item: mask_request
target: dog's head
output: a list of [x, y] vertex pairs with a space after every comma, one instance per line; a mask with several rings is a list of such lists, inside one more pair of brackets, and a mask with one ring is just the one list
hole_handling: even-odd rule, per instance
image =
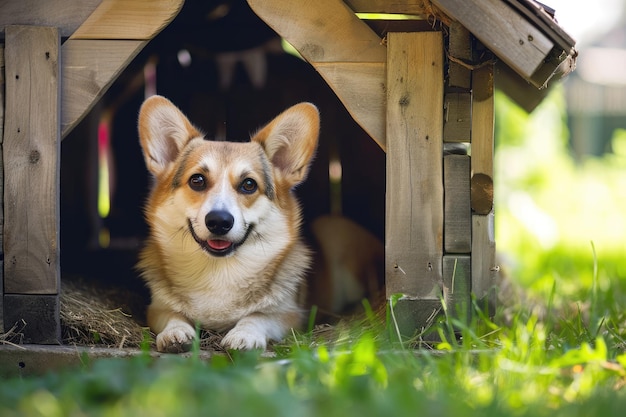
[[286, 110], [254, 135], [249, 143], [216, 142], [204, 140], [203, 136], [171, 102], [161, 96], [153, 96], [145, 101], [141, 108], [139, 118], [139, 135], [147, 167], [154, 177], [155, 183], [146, 208], [146, 215], [154, 238], [163, 242], [181, 239], [186, 248], [191, 238], [206, 252], [216, 257], [229, 255], [253, 242], [275, 248], [274, 241], [293, 239], [299, 222], [299, 209], [290, 189], [307, 178], [308, 168], [316, 147], [319, 130], [319, 115], [316, 107], [309, 103], [300, 103]]

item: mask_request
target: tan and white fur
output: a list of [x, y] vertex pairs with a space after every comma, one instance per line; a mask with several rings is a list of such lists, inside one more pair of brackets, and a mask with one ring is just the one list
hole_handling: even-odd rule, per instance
[[299, 293], [310, 263], [310, 254], [300, 237], [301, 212], [292, 189], [304, 180], [317, 145], [319, 130], [318, 108], [309, 103], [300, 103], [286, 110], [254, 135], [250, 142], [240, 143], [208, 141], [171, 102], [161, 96], [154, 96], [144, 101], [139, 114], [139, 136], [146, 164], [155, 180], [144, 211], [151, 231], [139, 260], [138, 267], [151, 292], [151, 303], [147, 309], [148, 324], [155, 334], [158, 351], [176, 352], [187, 350], [195, 336], [195, 323], [206, 329], [227, 332], [221, 343], [227, 349], [264, 349], [268, 341], [281, 339], [289, 329], [300, 324], [302, 314]]

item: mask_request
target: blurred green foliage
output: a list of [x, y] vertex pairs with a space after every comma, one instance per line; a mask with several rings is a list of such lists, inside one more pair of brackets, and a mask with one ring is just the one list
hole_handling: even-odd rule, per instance
[[597, 269], [597, 282], [605, 291], [612, 290], [615, 296], [625, 294], [626, 284], [626, 132], [616, 130], [612, 145], [613, 153], [576, 162], [570, 153], [564, 95], [561, 86], [555, 88], [533, 113], [527, 114], [500, 92], [496, 97], [496, 146], [495, 167], [496, 207], [496, 239], [498, 251], [503, 255], [505, 268], [511, 277], [532, 290], [546, 296], [552, 287], [553, 281], [557, 282], [556, 301], [561, 302], [586, 299], [594, 281], [594, 269]]

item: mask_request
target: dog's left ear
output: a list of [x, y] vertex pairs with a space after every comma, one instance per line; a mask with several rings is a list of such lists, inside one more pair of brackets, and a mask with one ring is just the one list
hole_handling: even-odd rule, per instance
[[319, 134], [320, 122], [319, 113], [317, 107], [310, 103], [300, 103], [289, 108], [279, 115], [255, 135], [251, 140], [260, 143], [273, 165], [279, 169], [282, 177], [292, 185], [302, 182], [307, 176], [309, 165], [316, 148]]

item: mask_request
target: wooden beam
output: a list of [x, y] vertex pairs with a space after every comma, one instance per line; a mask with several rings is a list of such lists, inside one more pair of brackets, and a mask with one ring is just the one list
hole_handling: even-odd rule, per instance
[[554, 46], [553, 42], [530, 22], [521, 16], [506, 3], [499, 0], [432, 0], [433, 4], [440, 8], [447, 14], [457, 20], [501, 59], [528, 80], [541, 65]]
[[442, 177], [443, 93], [443, 44], [441, 32], [419, 32], [415, 33], [388, 33], [387, 90], [387, 176], [386, 217], [386, 288], [388, 297], [398, 292], [411, 298], [437, 300], [441, 297], [443, 242], [443, 181]]
[[0, 34], [3, 34], [7, 25], [15, 25], [50, 26], [58, 27], [61, 37], [69, 37], [85, 20], [98, 7], [102, 0], [48, 0], [44, 1], [38, 0], [0, 0]]
[[6, 88], [6, 113], [3, 145], [4, 177], [4, 246], [5, 264], [4, 293], [27, 294], [59, 294], [59, 199], [60, 109], [59, 66], [60, 40], [57, 28], [25, 26], [7, 26], [6, 31], [5, 60]]
[[[0, 43], [0, 202], [4, 202], [4, 173], [3, 150], [3, 131], [4, 127], [5, 97], [4, 99], [5, 83], [4, 74], [5, 74], [4, 51], [4, 45]], [[4, 209], [3, 205], [0, 209], [0, 292], [0, 331], [4, 330], [3, 311], [4, 311], [3, 304], [4, 276]]]
[[473, 101], [471, 160], [472, 171], [471, 186], [471, 205], [474, 213], [472, 217], [472, 291], [478, 299], [486, 299], [491, 307], [495, 305], [495, 293], [494, 289], [499, 268], [496, 263], [493, 202], [493, 169], [494, 147], [494, 116], [495, 112], [494, 99], [494, 65], [488, 65], [473, 71], [472, 85]]
[[71, 39], [112, 39], [135, 40], [150, 40], [173, 20], [182, 7], [184, 0], [102, 0], [102, 2], [77, 30], [72, 34]]
[[385, 102], [385, 65], [387, 57], [387, 51], [380, 37], [363, 22], [357, 18], [352, 10], [340, 0], [308, 0], [297, 2], [289, 0], [247, 0], [255, 13], [299, 51], [302, 56], [318, 70], [327, 83], [333, 90], [354, 119], [384, 150], [385, 146], [385, 114], [380, 104]]
[[62, 116], [61, 125], [63, 138], [73, 129], [104, 94], [122, 71], [143, 48], [147, 42], [139, 40], [93, 40], [71, 39], [62, 44]]
[[386, 67], [385, 63], [351, 63], [317, 63], [315, 67], [327, 83], [335, 92], [350, 114], [380, 147], [384, 150], [386, 149], [385, 139], [386, 135], [385, 128], [386, 109], [385, 104], [386, 88], [385, 73]]
[[422, 0], [396, 0], [392, 1], [384, 0], [343, 0], [355, 13], [373, 13], [378, 14], [382, 13], [395, 14], [400, 14], [417, 15], [419, 16], [426, 15], [433, 9], [426, 6], [426, 2]]
[[494, 147], [494, 118], [495, 114], [494, 91], [494, 65], [487, 65], [472, 71], [472, 130], [471, 159], [472, 163], [471, 200], [472, 210], [477, 214], [485, 215], [491, 212], [493, 207], [493, 169]]

